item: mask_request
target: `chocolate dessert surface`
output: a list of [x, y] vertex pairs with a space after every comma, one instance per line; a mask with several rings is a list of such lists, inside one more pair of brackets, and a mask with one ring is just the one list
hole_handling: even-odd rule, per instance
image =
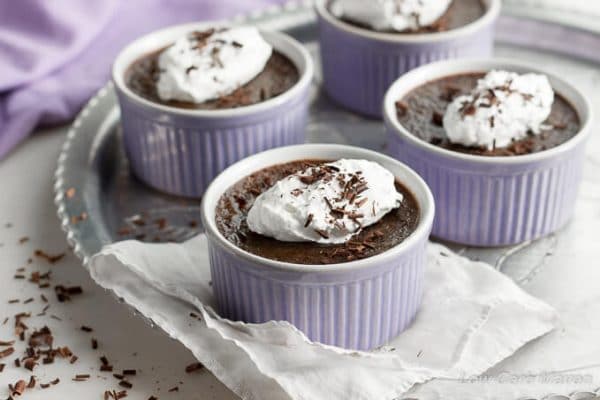
[[456, 97], [468, 93], [476, 86], [478, 79], [484, 77], [484, 73], [454, 75], [428, 82], [413, 90], [396, 103], [397, 119], [410, 133], [427, 142], [445, 149], [462, 153], [484, 156], [510, 156], [531, 154], [553, 148], [564, 143], [576, 135], [580, 129], [580, 119], [574, 107], [558, 93], [555, 93], [554, 102], [552, 106], [551, 113], [545, 124], [548, 129], [537, 135], [530, 133], [526, 138], [514, 141], [507, 147], [490, 149], [477, 147], [471, 147], [449, 142], [443, 126], [443, 117], [448, 104]]
[[272, 166], [258, 171], [242, 179], [226, 191], [219, 200], [216, 210], [216, 223], [219, 230], [227, 240], [240, 248], [253, 254], [274, 260], [298, 264], [325, 264], [342, 263], [370, 257], [381, 253], [401, 243], [416, 229], [419, 222], [419, 207], [413, 194], [399, 182], [395, 183], [396, 188], [404, 197], [399, 208], [394, 209], [376, 223], [363, 229], [348, 241], [341, 244], [321, 244], [313, 242], [284, 242], [252, 232], [247, 226], [247, 215], [256, 198], [279, 180], [294, 173], [328, 162], [324, 160], [302, 160]]
[[126, 84], [133, 92], [146, 99], [159, 104], [179, 108], [209, 110], [235, 108], [259, 103], [275, 97], [287, 91], [299, 81], [299, 71], [292, 61], [280, 52], [274, 50], [263, 71], [252, 80], [239, 88], [232, 93], [216, 99], [197, 104], [195, 103], [170, 100], [166, 101], [161, 100], [157, 92], [156, 83], [159, 77], [158, 58], [163, 49], [162, 49], [137, 59], [126, 71], [125, 80]]
[[[486, 8], [481, 0], [453, 0], [446, 11], [434, 24], [416, 29], [399, 32], [394, 30], [382, 31], [385, 33], [395, 33], [408, 34], [442, 32], [456, 29], [471, 23], [482, 17], [486, 12]], [[361, 23], [344, 18], [341, 18], [341, 20], [352, 25], [365, 29], [372, 30], [371, 28]]]

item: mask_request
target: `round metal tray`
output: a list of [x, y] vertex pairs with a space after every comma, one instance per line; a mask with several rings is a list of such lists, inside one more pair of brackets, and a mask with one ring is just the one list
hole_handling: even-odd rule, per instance
[[[159, 193], [144, 186], [130, 174], [121, 141], [119, 123], [119, 112], [113, 87], [110, 82], [93, 97], [74, 122], [68, 134], [59, 158], [55, 178], [55, 201], [62, 226], [75, 253], [87, 267], [89, 258], [107, 244], [120, 240], [131, 238], [147, 241], [182, 241], [200, 232], [199, 219], [199, 201], [179, 198]], [[587, 21], [584, 28], [573, 26], [574, 17], [560, 19], [560, 14], [545, 12], [541, 18], [532, 19], [530, 10], [509, 8], [504, 10], [497, 28], [497, 54], [541, 62], [562, 59], [569, 63], [569, 68], [590, 68], [590, 64], [600, 63], [600, 27]], [[343, 143], [384, 151], [385, 141], [382, 122], [358, 116], [336, 106], [320, 91], [320, 77], [318, 71], [313, 86], [310, 124], [308, 128], [309, 141]], [[556, 244], [570, 231], [568, 226], [564, 231], [533, 242], [505, 248], [488, 249], [450, 246], [455, 250], [475, 259], [486, 261], [524, 285], [531, 281], [548, 262], [548, 258], [561, 249]], [[235, 18], [235, 22], [256, 24], [264, 28], [285, 31], [305, 44], [318, 62], [318, 45], [316, 41], [315, 16], [307, 3], [293, 3], [282, 7], [273, 7], [264, 12]], [[577, 224], [593, 224], [600, 228], [598, 219], [578, 220]], [[598, 163], [597, 158], [590, 158], [589, 162]]]

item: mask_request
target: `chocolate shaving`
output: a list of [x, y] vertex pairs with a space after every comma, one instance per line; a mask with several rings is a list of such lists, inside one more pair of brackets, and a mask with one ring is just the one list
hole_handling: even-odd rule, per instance
[[21, 396], [24, 392], [26, 388], [27, 383], [23, 380], [19, 380], [14, 386], [12, 390], [11, 391], [11, 395], [14, 396]]
[[329, 237], [328, 233], [326, 231], [319, 229], [314, 229], [315, 232], [320, 236], [325, 239], [328, 239]]
[[0, 351], [0, 359], [3, 358], [7, 357], [14, 353], [14, 348], [12, 347], [10, 347], [2, 351]]
[[314, 216], [311, 212], [309, 215], [308, 213], [307, 219], [304, 225], [305, 228], [309, 226], [312, 221], [314, 217]]
[[51, 255], [43, 251], [38, 249], [39, 250], [35, 250], [34, 255], [37, 257], [44, 259], [51, 264], [53, 264], [57, 262], [63, 258], [66, 254], [64, 253], [57, 254], [55, 255]]
[[31, 376], [28, 385], [27, 383], [27, 388], [31, 389], [35, 388], [36, 382], [36, 380], [34, 376]]
[[442, 127], [443, 125], [443, 116], [440, 112], [434, 111], [432, 115], [432, 117], [431, 122], [435, 125], [439, 127]]
[[193, 363], [187, 366], [186, 365], [185, 372], [188, 373], [189, 373], [203, 369], [203, 365], [201, 363], [197, 362], [195, 363]]
[[125, 380], [120, 380], [118, 384], [123, 387], [129, 389], [130, 389], [134, 386], [131, 383]]
[[409, 108], [407, 103], [403, 101], [400, 100], [395, 103], [396, 112], [398, 117], [401, 118], [405, 116], [408, 112], [408, 110]]

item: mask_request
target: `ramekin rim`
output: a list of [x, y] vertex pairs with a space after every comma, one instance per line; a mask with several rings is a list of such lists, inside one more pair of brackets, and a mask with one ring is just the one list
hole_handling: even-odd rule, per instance
[[[435, 205], [433, 195], [424, 180], [411, 168], [397, 160], [384, 154], [375, 151], [353, 146], [334, 144], [311, 143], [305, 144], [286, 146], [268, 150], [243, 159], [230, 166], [219, 174], [207, 188], [203, 197], [201, 207], [201, 216], [205, 234], [216, 241], [218, 245], [226, 251], [250, 261], [255, 264], [278, 271], [309, 273], [331, 273], [363, 270], [375, 268], [407, 252], [416, 246], [422, 241], [428, 239], [433, 223], [435, 211]], [[342, 151], [357, 151], [371, 157], [367, 159], [379, 159], [395, 164], [414, 179], [425, 196], [426, 204], [419, 202], [420, 218], [417, 228], [401, 243], [383, 252], [367, 258], [342, 263], [328, 264], [300, 264], [278, 261], [256, 255], [239, 248], [225, 238], [217, 228], [214, 218], [210, 220], [207, 216], [210, 208], [215, 206], [222, 193], [212, 193], [217, 190], [216, 185], [220, 178], [239, 166], [261, 158], [267, 159], [273, 153], [292, 150], [301, 148], [306, 149], [326, 149]], [[307, 157], [290, 158], [290, 161], [303, 159]], [[406, 186], [413, 194], [416, 188]], [[250, 171], [246, 176], [254, 171]], [[211, 202], [211, 197], [215, 198]]]
[[[552, 159], [570, 150], [587, 139], [591, 131], [591, 125], [593, 118], [593, 110], [589, 99], [577, 88], [569, 82], [544, 69], [522, 61], [516, 61], [506, 58], [494, 57], [492, 58], [466, 58], [438, 61], [417, 68], [405, 74], [395, 81], [388, 89], [384, 98], [383, 107], [384, 123], [392, 128], [393, 134], [398, 135], [424, 150], [449, 159], [489, 165], [520, 165]], [[550, 149], [524, 155], [501, 157], [494, 157], [462, 153], [442, 148], [431, 144], [412, 134], [399, 122], [395, 112], [395, 102], [403, 96], [406, 92], [396, 93], [397, 86], [421, 74], [425, 74], [429, 77], [411, 86], [411, 90], [429, 81], [453, 74], [459, 73], [482, 72], [488, 71], [499, 66], [506, 66], [527, 71], [544, 74], [549, 77], [551, 81], [557, 82], [562, 86], [566, 87], [577, 97], [579, 102], [583, 105], [583, 109], [563, 93], [559, 92], [560, 95], [566, 98], [577, 113], [581, 123], [579, 131], [571, 138], [557, 146]], [[461, 70], [450, 73], [431, 74], [430, 72], [450, 67], [464, 65]], [[582, 120], [583, 116], [587, 117]]]
[[492, 23], [496, 20], [500, 13], [501, 7], [501, 0], [488, 0], [489, 4], [484, 14], [478, 19], [463, 26], [443, 32], [423, 33], [411, 34], [380, 32], [354, 26], [335, 17], [328, 9], [326, 4], [331, 0], [315, 0], [315, 7], [318, 15], [332, 25], [341, 30], [367, 39], [383, 41], [393, 43], [417, 44], [421, 43], [433, 43], [447, 41], [463, 37], [477, 31], [482, 27]]
[[[150, 101], [135, 93], [126, 85], [124, 78], [126, 70], [132, 63], [126, 64], [123, 68], [119, 68], [119, 62], [121, 58], [139, 44], [153, 39], [157, 37], [169, 35], [174, 31], [191, 31], [195, 29], [203, 29], [216, 26], [221, 27], [232, 26], [231, 21], [209, 21], [180, 24], [171, 26], [145, 34], [131, 42], [121, 49], [112, 65], [111, 74], [115, 88], [126, 96], [130, 100], [143, 107], [181, 116], [209, 118], [227, 118], [247, 116], [270, 110], [286, 103], [297, 96], [310, 86], [314, 75], [314, 64], [312, 58], [305, 47], [294, 38], [284, 33], [274, 30], [259, 29], [262, 35], [276, 37], [286, 44], [286, 49], [297, 52], [304, 61], [305, 67], [300, 76], [299, 80], [287, 91], [273, 98], [254, 104], [242, 107], [212, 110], [187, 109], [169, 106]], [[279, 51], [284, 51], [282, 47], [274, 48]], [[143, 55], [138, 53], [138, 57]]]

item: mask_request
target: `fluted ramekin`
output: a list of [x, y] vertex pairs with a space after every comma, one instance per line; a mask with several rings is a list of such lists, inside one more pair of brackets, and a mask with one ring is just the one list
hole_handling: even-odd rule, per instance
[[132, 92], [127, 86], [124, 79], [127, 68], [140, 57], [164, 47], [189, 32], [209, 28], [208, 24], [186, 24], [155, 32], [136, 40], [124, 49], [116, 59], [112, 72], [120, 106], [124, 145], [132, 171], [139, 179], [155, 189], [172, 194], [189, 197], [200, 197], [212, 179], [226, 167], [245, 157], [267, 149], [293, 144], [304, 143], [308, 111], [310, 85], [313, 74], [313, 63], [308, 53], [302, 45], [287, 35], [278, 32], [260, 31], [263, 36], [275, 49], [288, 57], [299, 68], [300, 80], [285, 93], [260, 103], [239, 108], [212, 110], [196, 110], [177, 108], [154, 103]]
[[483, 0], [487, 12], [479, 19], [462, 27], [443, 32], [417, 34], [383, 33], [357, 27], [341, 20], [332, 15], [328, 8], [329, 0], [316, 0], [324, 87], [329, 96], [341, 105], [353, 111], [373, 117], [381, 118], [381, 105], [386, 91], [393, 82], [404, 73], [421, 65], [439, 60], [462, 57], [482, 57], [491, 56], [493, 48], [494, 26], [500, 11], [500, 0]]
[[[458, 243], [476, 246], [502, 246], [516, 244], [544, 236], [559, 229], [568, 222], [573, 213], [583, 165], [585, 142], [591, 130], [591, 108], [587, 99], [574, 87], [550, 73], [528, 65], [500, 59], [483, 60], [466, 59], [438, 62], [415, 70], [405, 75], [393, 84], [386, 95], [384, 106], [385, 123], [388, 134], [388, 150], [389, 154], [407, 164], [423, 177], [433, 192], [437, 207], [437, 211], [432, 234], [439, 238]], [[581, 124], [580, 132], [566, 142], [552, 149], [525, 155], [502, 157], [493, 157], [465, 154], [444, 149], [426, 142], [409, 132], [397, 119], [395, 103], [413, 89], [427, 82], [456, 74], [486, 72], [492, 69], [502, 69], [520, 73], [533, 72], [547, 75], [555, 91], [566, 99], [577, 111]]]
[[[216, 178], [206, 191], [201, 208], [202, 219], [208, 240], [213, 287], [221, 315], [229, 319], [255, 323], [277, 320], [289, 321], [314, 341], [354, 349], [369, 349], [382, 345], [408, 327], [417, 312], [422, 296], [426, 245], [433, 221], [434, 211], [433, 197], [425, 183], [417, 174], [396, 160], [376, 152], [354, 147], [338, 145], [307, 144], [270, 150], [245, 159], [228, 168]], [[220, 233], [215, 222], [216, 205], [222, 194], [230, 187], [248, 174], [273, 165], [303, 159], [338, 159], [342, 158], [366, 159], [377, 162], [390, 171], [413, 193], [420, 207], [420, 221], [416, 230], [405, 241], [389, 250], [372, 257], [347, 263], [323, 265], [302, 265], [277, 261], [254, 255], [235, 246]]]

